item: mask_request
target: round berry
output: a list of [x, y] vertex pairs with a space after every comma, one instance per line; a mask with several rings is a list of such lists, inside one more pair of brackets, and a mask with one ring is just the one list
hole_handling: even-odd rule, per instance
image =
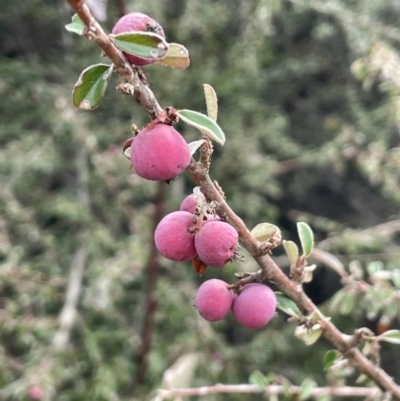
[[270, 288], [262, 284], [256, 283], [252, 283], [244, 286], [240, 294], [235, 297], [232, 308], [234, 316], [239, 323], [245, 327], [252, 329], [257, 329], [266, 325], [275, 315], [277, 302], [275, 294]]
[[44, 393], [43, 389], [39, 386], [35, 385], [30, 388], [28, 394], [29, 398], [35, 400], [39, 400], [43, 398]]
[[[180, 206], [179, 210], [189, 212], [193, 214], [195, 213], [195, 209], [197, 205], [197, 200], [195, 195], [193, 194], [191, 194], [186, 197], [183, 200]], [[204, 202], [205, 198], [204, 195], [200, 193], [200, 195], [199, 195]]]
[[144, 129], [136, 136], [132, 142], [130, 150], [130, 157], [132, 165], [138, 175], [149, 180], [161, 180], [166, 181], [174, 179], [188, 167], [191, 159], [190, 150], [184, 138], [171, 126], [160, 123], [153, 127]]
[[[112, 30], [112, 34], [117, 34], [130, 32], [134, 31], [138, 32], [152, 32], [164, 38], [166, 37], [162, 28], [155, 20], [144, 14], [136, 12], [125, 15], [119, 19]], [[129, 63], [134, 65], [141, 66], [153, 63], [157, 60], [151, 59], [143, 58], [129, 54], [123, 52], [125, 56]]]
[[165, 257], [174, 261], [186, 261], [192, 259], [197, 253], [194, 244], [194, 234], [189, 229], [194, 226], [192, 219], [192, 214], [184, 211], [177, 211], [167, 215], [161, 220], [156, 229], [154, 236], [155, 244], [159, 252]]
[[216, 220], [212, 220], [203, 225], [199, 232], [196, 234], [195, 241], [196, 250], [200, 259], [209, 266], [214, 267], [222, 267], [233, 258], [238, 248], [238, 233], [232, 226], [224, 222]]
[[234, 296], [232, 291], [228, 289], [228, 284], [222, 280], [216, 279], [211, 279], [204, 282], [198, 289], [196, 296], [195, 304], [201, 316], [205, 319], [212, 322], [223, 319], [229, 312], [232, 306]]

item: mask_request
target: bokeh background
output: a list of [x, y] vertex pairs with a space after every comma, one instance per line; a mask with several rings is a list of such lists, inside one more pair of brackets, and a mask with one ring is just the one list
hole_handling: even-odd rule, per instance
[[[323, 373], [322, 355], [331, 347], [322, 340], [310, 348], [293, 336], [294, 327], [282, 313], [266, 328], [255, 332], [242, 328], [230, 317], [213, 325], [201, 319], [192, 305], [197, 288], [206, 278], [217, 277], [233, 283], [236, 271], [254, 271], [258, 268], [248, 255], [244, 262], [208, 272], [199, 278], [189, 263], [173, 263], [157, 255], [152, 242], [153, 229], [163, 215], [178, 208], [182, 199], [194, 189], [186, 174], [169, 185], [147, 182], [133, 173], [121, 150], [133, 123], [142, 128], [149, 119], [135, 101], [113, 90], [119, 81], [114, 77], [100, 106], [93, 112], [76, 111], [71, 103], [71, 91], [81, 71], [90, 64], [106, 62], [95, 45], [63, 29], [73, 16], [69, 5], [61, 0], [32, 0], [25, 2], [2, 0], [0, 18], [0, 400], [29, 400], [35, 387], [43, 400], [74, 401], [152, 400], [167, 380], [177, 386], [247, 383], [253, 371], [284, 376], [295, 385], [308, 378], [320, 385], [355, 382], [357, 375], [349, 369], [339, 377]], [[318, 247], [336, 256], [351, 273], [383, 271], [399, 272], [400, 149], [399, 144], [400, 104], [400, 1], [364, 0], [251, 0], [134, 0], [109, 0], [105, 8], [107, 20], [101, 23], [108, 32], [123, 12], [141, 11], [161, 22], [169, 41], [183, 43], [190, 52], [191, 66], [183, 72], [152, 64], [144, 70], [161, 105], [206, 112], [202, 84], [212, 84], [219, 97], [219, 123], [228, 137], [225, 147], [216, 146], [210, 174], [224, 189], [228, 202], [250, 228], [265, 220], [280, 226], [284, 238], [297, 241], [296, 221], [306, 221], [314, 230]], [[390, 282], [390, 292], [377, 291], [372, 295], [347, 292], [332, 305], [332, 297], [342, 287], [338, 274], [318, 261], [314, 280], [306, 290], [341, 329], [349, 333], [363, 324], [375, 330], [395, 327], [399, 311], [396, 285]], [[382, 352], [383, 367], [400, 382], [398, 360], [394, 348], [386, 345]], [[232, 394], [203, 397], [212, 401], [260, 400], [262, 395]], [[182, 125], [177, 126], [188, 141], [198, 138], [197, 131]], [[280, 246], [273, 255], [284, 270], [289, 265]]]

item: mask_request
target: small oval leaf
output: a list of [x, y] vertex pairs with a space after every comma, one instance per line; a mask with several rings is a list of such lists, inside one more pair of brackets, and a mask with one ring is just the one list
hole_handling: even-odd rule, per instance
[[346, 316], [351, 314], [355, 308], [356, 304], [357, 292], [352, 289], [345, 289], [344, 292], [344, 296], [339, 307], [339, 311], [342, 315]]
[[208, 84], [203, 84], [206, 102], [207, 111], [208, 117], [215, 121], [217, 121], [218, 111], [218, 101], [216, 93], [212, 86]]
[[249, 383], [256, 386], [261, 389], [264, 390], [268, 383], [265, 376], [259, 371], [256, 370], [251, 373], [249, 377]]
[[308, 378], [306, 378], [302, 383], [300, 387], [301, 387], [298, 398], [302, 401], [306, 399], [311, 397], [313, 390], [317, 385], [316, 382]]
[[301, 313], [297, 305], [290, 299], [286, 297], [283, 293], [279, 292], [275, 292], [276, 297], [278, 303], [277, 308], [287, 314], [291, 316], [295, 316], [300, 317]]
[[117, 47], [128, 54], [150, 60], [156, 60], [161, 59], [167, 55], [168, 45], [164, 38], [152, 32], [129, 32], [116, 35], [111, 34], [110, 36]]
[[225, 135], [217, 123], [205, 115], [195, 111], [189, 110], [183, 109], [185, 110], [179, 110], [177, 113], [180, 119], [181, 119], [188, 124], [193, 126], [199, 130], [199, 131], [208, 136], [213, 140], [222, 145], [225, 143]]
[[188, 144], [190, 151], [191, 157], [205, 142], [205, 140], [203, 139], [195, 141], [188, 143]]
[[324, 370], [326, 370], [333, 366], [335, 362], [341, 355], [338, 350], [329, 350], [325, 355], [323, 360]]
[[95, 64], [83, 70], [73, 90], [72, 101], [76, 108], [84, 110], [93, 110], [98, 106], [103, 96], [108, 84], [111, 75], [113, 71], [113, 66], [102, 64]]
[[400, 344], [400, 330], [389, 330], [387, 331], [381, 335], [379, 337], [380, 340], [383, 341], [394, 344]]
[[297, 222], [297, 227], [298, 233], [302, 247], [304, 257], [305, 256], [309, 256], [313, 249], [314, 243], [314, 237], [313, 232], [309, 225], [308, 224], [303, 222], [299, 222], [298, 224]]
[[72, 18], [72, 22], [64, 26], [67, 31], [75, 33], [79, 35], [83, 35], [84, 31], [85, 25], [78, 15], [76, 14], [74, 14]]
[[284, 248], [288, 256], [291, 266], [294, 266], [298, 260], [299, 254], [298, 246], [292, 241], [288, 241], [284, 240], [283, 243]]
[[323, 330], [320, 324], [316, 324], [311, 327], [313, 328], [308, 328], [303, 325], [300, 325], [296, 327], [294, 335], [301, 340], [305, 345], [309, 346], [315, 343], [319, 338], [322, 334]]
[[273, 236], [279, 235], [280, 237], [280, 229], [275, 225], [268, 223], [261, 223], [257, 225], [251, 230], [251, 233], [258, 241], [263, 242], [267, 241]]
[[156, 63], [170, 67], [178, 69], [186, 69], [190, 64], [189, 52], [183, 45], [176, 43], [168, 43], [168, 49], [167, 53], [165, 57], [161, 59], [156, 61]]

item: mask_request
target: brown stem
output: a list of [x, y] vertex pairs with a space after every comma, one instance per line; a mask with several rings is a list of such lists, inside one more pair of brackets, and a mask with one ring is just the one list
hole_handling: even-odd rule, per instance
[[129, 64], [121, 52], [113, 43], [108, 35], [104, 31], [100, 25], [96, 20], [83, 0], [67, 0], [71, 6], [76, 12], [82, 20], [86, 26], [85, 35], [89, 41], [94, 41], [100, 47], [113, 63], [117, 72], [125, 81], [133, 86], [135, 96], [138, 102], [148, 114], [151, 119], [155, 119], [162, 110], [153, 93], [144, 82], [143, 83], [139, 76], [140, 69], [134, 68]]
[[[144, 308], [144, 314], [141, 337], [141, 344], [138, 350], [137, 359], [137, 383], [144, 383], [147, 370], [147, 356], [151, 346], [154, 318], [157, 307], [156, 285], [157, 283], [159, 267], [159, 253], [155, 245], [154, 241], [152, 241], [151, 249], [145, 269], [146, 276], [147, 276], [146, 280], [145, 292], [146, 296]], [[154, 230], [164, 215], [165, 182], [158, 182], [158, 190], [154, 200], [154, 204], [155, 208], [153, 218], [153, 225]]]
[[[203, 166], [192, 159], [187, 171], [196, 184], [200, 187], [209, 200], [216, 201], [225, 218], [239, 233], [240, 242], [254, 258], [262, 270], [264, 277], [274, 283], [278, 288], [295, 302], [304, 315], [308, 315], [318, 310], [311, 300], [304, 293], [301, 285], [292, 282], [275, 263], [269, 255], [263, 255], [260, 251], [260, 244], [251, 234], [242, 220], [235, 214], [211, 180]], [[137, 72], [126, 61], [122, 54], [111, 41], [91, 14], [89, 10], [84, 4], [82, 0], [68, 0], [72, 7], [76, 11], [88, 28], [86, 37], [98, 44], [115, 65], [116, 70], [126, 82], [134, 86], [136, 99], [151, 118], [155, 119], [162, 110], [152, 92], [141, 80]], [[358, 349], [351, 347], [348, 336], [338, 330], [334, 324], [327, 320], [319, 321], [324, 330], [323, 335], [330, 342], [348, 359], [350, 364], [375, 382], [383, 391], [388, 392], [396, 399], [400, 401], [400, 387], [394, 383], [391, 377], [365, 357]]]

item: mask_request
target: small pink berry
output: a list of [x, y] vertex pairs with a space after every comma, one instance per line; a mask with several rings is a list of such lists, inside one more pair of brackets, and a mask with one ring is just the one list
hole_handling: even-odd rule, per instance
[[224, 222], [216, 220], [213, 220], [203, 225], [199, 232], [195, 235], [195, 246], [199, 257], [206, 265], [213, 267], [223, 267], [226, 263], [232, 259], [237, 251], [238, 245], [238, 233], [232, 226]]
[[195, 304], [201, 316], [205, 319], [212, 322], [223, 319], [229, 312], [231, 308], [234, 296], [232, 291], [228, 289], [228, 284], [222, 280], [216, 279], [211, 279], [204, 282], [198, 289], [196, 296]]
[[149, 180], [155, 180], [166, 181], [174, 179], [186, 169], [190, 163], [191, 157], [189, 147], [184, 139], [172, 126], [160, 123], [153, 127], [144, 129], [136, 136], [132, 142], [130, 150], [130, 157], [132, 165], [138, 175]]
[[239, 323], [244, 326], [251, 329], [257, 329], [264, 326], [275, 316], [277, 303], [275, 293], [268, 287], [259, 283], [252, 283], [244, 286], [241, 292], [234, 299], [232, 308], [234, 316]]
[[[186, 197], [183, 200], [180, 206], [179, 210], [189, 212], [193, 214], [195, 213], [195, 209], [197, 205], [197, 200], [194, 194], [191, 194]], [[202, 194], [200, 194], [201, 199], [204, 200], [205, 200], [204, 195]]]
[[194, 233], [190, 232], [189, 229], [195, 227], [192, 219], [193, 215], [191, 213], [184, 211], [176, 211], [165, 216], [159, 223], [155, 231], [154, 238], [157, 249], [163, 256], [171, 260], [178, 261], [186, 261], [195, 257], [197, 253], [194, 244]]
[[35, 385], [30, 388], [28, 394], [29, 397], [34, 400], [39, 400], [43, 397], [44, 393], [43, 389], [39, 386]]
[[[112, 33], [115, 34], [125, 33], [134, 31], [138, 32], [152, 32], [164, 38], [166, 37], [162, 28], [155, 20], [148, 16], [144, 14], [138, 12], [134, 12], [126, 15], [119, 19], [112, 30]], [[153, 63], [157, 60], [153, 59], [147, 59], [132, 55], [124, 52], [124, 54], [129, 63], [134, 65], [141, 66]]]

